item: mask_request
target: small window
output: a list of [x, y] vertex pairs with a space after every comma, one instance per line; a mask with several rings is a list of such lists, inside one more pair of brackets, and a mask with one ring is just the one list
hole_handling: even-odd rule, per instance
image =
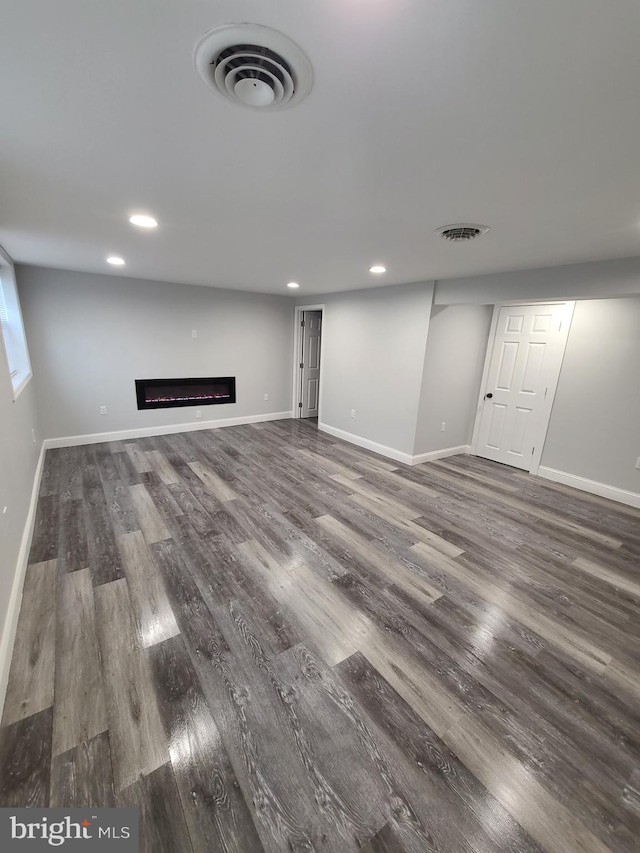
[[0, 248], [0, 323], [1, 333], [8, 368], [13, 388], [14, 401], [28, 382], [32, 374], [16, 284], [13, 264], [8, 256]]
[[12, 353], [10, 336], [8, 315], [2, 282], [0, 277], [0, 324], [10, 373], [13, 377], [16, 372], [15, 364]]

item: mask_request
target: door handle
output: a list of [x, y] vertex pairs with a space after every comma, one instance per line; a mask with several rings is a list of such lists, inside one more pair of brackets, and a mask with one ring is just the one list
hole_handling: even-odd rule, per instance
[[491, 392], [489, 392], [485, 394], [485, 399], [492, 399], [493, 397], [493, 393]]

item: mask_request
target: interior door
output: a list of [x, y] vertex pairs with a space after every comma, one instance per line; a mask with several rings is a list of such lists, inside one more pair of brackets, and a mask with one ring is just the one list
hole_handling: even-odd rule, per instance
[[535, 460], [541, 453], [568, 335], [573, 303], [504, 306], [499, 310], [481, 409], [475, 451], [477, 455], [526, 470], [535, 468]]
[[304, 311], [303, 316], [303, 325], [301, 369], [301, 398], [300, 417], [305, 418], [311, 418], [318, 417], [322, 322], [322, 311]]

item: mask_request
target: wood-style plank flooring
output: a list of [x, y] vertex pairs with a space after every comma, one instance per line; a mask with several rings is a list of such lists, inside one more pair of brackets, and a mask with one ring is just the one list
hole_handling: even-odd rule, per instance
[[284, 851], [458, 853], [485, 851], [639, 851], [640, 840], [640, 512], [473, 457], [461, 456], [408, 468], [332, 438], [301, 421], [279, 422], [48, 451], [0, 737], [0, 806], [134, 806], [140, 809], [143, 851], [267, 853]]

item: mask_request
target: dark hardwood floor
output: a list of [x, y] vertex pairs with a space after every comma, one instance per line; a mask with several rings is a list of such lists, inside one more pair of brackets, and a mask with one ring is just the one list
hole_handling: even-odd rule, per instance
[[279, 422], [48, 451], [0, 737], [0, 806], [136, 806], [140, 810], [143, 852], [366, 851], [447, 851], [639, 851], [640, 840], [640, 512], [473, 457], [461, 456], [408, 468], [336, 440], [300, 421]]

